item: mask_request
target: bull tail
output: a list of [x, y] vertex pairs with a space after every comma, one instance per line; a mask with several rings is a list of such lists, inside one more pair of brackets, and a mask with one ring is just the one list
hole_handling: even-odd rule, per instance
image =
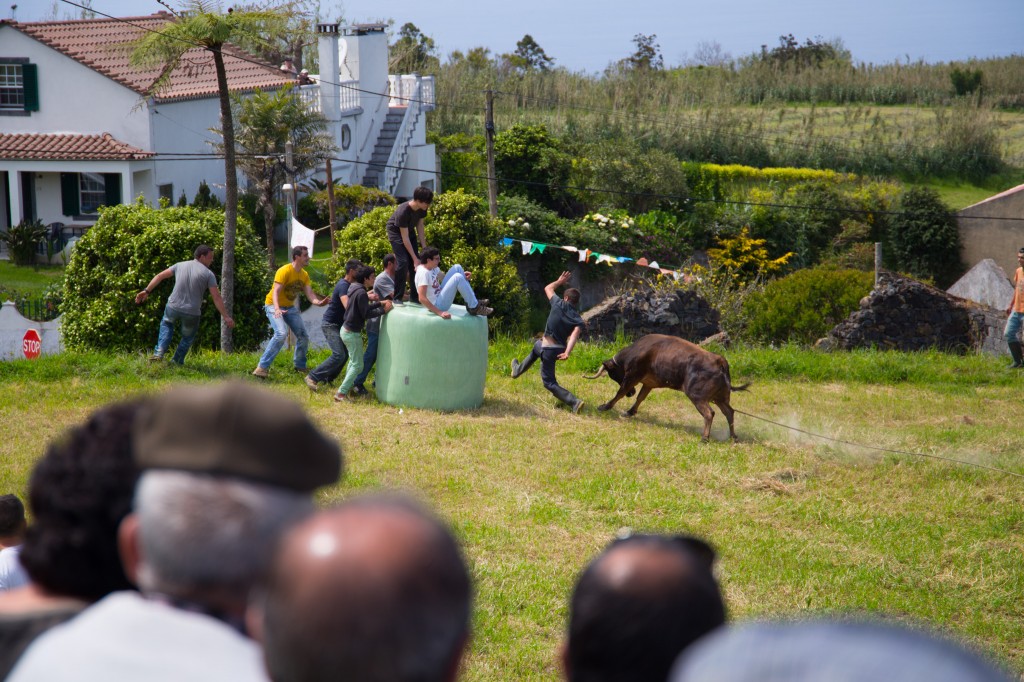
[[603, 364], [601, 368], [597, 373], [592, 376], [582, 375], [584, 379], [596, 379], [602, 376], [606, 373], [606, 368]]
[[730, 386], [731, 391], [746, 391], [752, 382], [748, 382], [738, 386]]

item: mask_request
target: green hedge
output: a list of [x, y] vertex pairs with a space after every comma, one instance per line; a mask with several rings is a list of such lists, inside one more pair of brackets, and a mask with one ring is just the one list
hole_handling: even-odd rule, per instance
[[744, 304], [748, 319], [746, 334], [757, 342], [781, 344], [789, 342], [812, 344], [858, 309], [859, 301], [872, 290], [874, 274], [870, 272], [838, 269], [823, 266], [798, 271], [768, 283], [762, 292], [752, 295]]
[[[135, 351], [154, 347], [157, 338], [159, 323], [173, 283], [164, 281], [144, 304], [136, 305], [133, 298], [159, 272], [177, 262], [192, 259], [195, 246], [206, 243], [218, 252], [211, 268], [220, 279], [224, 213], [218, 209], [201, 210], [189, 207], [158, 209], [136, 204], [102, 208], [100, 220], [77, 242], [65, 275], [62, 334], [68, 348], [74, 350]], [[234, 345], [237, 350], [255, 349], [268, 335], [268, 325], [262, 309], [264, 298], [270, 286], [264, 253], [249, 222], [240, 216], [237, 230], [234, 320]], [[200, 330], [193, 347], [215, 349], [220, 345], [220, 316], [207, 295], [204, 301]]]

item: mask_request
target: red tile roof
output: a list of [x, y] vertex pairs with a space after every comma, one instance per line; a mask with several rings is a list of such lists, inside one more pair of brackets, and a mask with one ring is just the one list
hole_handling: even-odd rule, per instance
[[108, 133], [94, 135], [60, 134], [0, 134], [0, 159], [65, 160], [137, 160], [152, 157], [155, 153], [145, 151], [117, 140]]
[[[159, 75], [159, 69], [141, 70], [129, 65], [129, 49], [126, 44], [136, 39], [145, 31], [159, 31], [162, 26], [175, 18], [165, 11], [153, 15], [112, 19], [104, 18], [65, 21], [31, 22], [1, 21], [0, 25], [7, 25], [66, 55], [142, 95], [149, 95], [152, 85]], [[212, 53], [197, 47], [186, 52], [168, 84], [157, 95], [159, 100], [191, 99], [216, 95], [218, 91]], [[247, 91], [256, 88], [277, 88], [293, 79], [283, 77], [278, 69], [232, 46], [223, 48], [229, 88], [233, 91]]]

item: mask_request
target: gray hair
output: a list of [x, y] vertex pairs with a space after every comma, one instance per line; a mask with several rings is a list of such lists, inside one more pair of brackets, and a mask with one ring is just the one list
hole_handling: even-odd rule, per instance
[[144, 592], [158, 592], [173, 596], [185, 596], [198, 590], [223, 590], [244, 599], [253, 583], [263, 575], [269, 566], [272, 546], [286, 527], [312, 512], [312, 503], [307, 495], [263, 484], [210, 475], [168, 470], [153, 470], [143, 473], [136, 490], [135, 511], [138, 516], [141, 559], [138, 575], [139, 588]]

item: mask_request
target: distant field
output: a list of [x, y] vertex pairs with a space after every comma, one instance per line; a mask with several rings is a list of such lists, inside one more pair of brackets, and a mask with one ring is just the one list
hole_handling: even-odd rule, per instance
[[[557, 649], [564, 633], [567, 597], [578, 571], [620, 529], [695, 533], [711, 540], [721, 554], [720, 573], [732, 621], [771, 616], [811, 616], [823, 613], [883, 613], [902, 621], [928, 624], [997, 654], [1019, 674], [1024, 670], [1024, 579], [1019, 567], [1024, 544], [1024, 493], [1019, 476], [943, 461], [830, 442], [738, 414], [739, 444], [724, 443], [725, 423], [718, 414], [711, 444], [699, 444], [700, 416], [680, 393], [656, 390], [633, 421], [593, 409], [614, 393], [611, 381], [580, 379], [614, 351], [612, 346], [584, 344], [559, 368], [561, 381], [588, 402], [580, 417], [556, 406], [534, 371], [513, 382], [508, 375], [509, 360], [528, 349], [529, 341], [497, 340], [491, 344], [485, 403], [480, 410], [450, 414], [364, 402], [342, 408], [325, 393], [312, 396], [289, 367], [283, 352], [266, 387], [301, 403], [324, 429], [341, 437], [348, 461], [343, 483], [319, 493], [322, 505], [380, 487], [408, 489], [449, 518], [464, 545], [476, 586], [474, 634], [463, 680], [557, 680]], [[1024, 434], [1019, 427], [1020, 375], [1006, 372], [1003, 359], [933, 353], [822, 353], [785, 349], [729, 351], [735, 381], [754, 381], [750, 391], [734, 395], [734, 407], [785, 425], [855, 443], [962, 460], [1024, 474]], [[247, 381], [256, 356], [200, 353], [183, 369], [148, 364], [143, 356], [71, 355], [0, 364], [0, 422], [5, 428], [0, 444], [0, 491], [23, 492], [32, 466], [51, 438], [104, 402], [177, 384], [233, 378]]]

